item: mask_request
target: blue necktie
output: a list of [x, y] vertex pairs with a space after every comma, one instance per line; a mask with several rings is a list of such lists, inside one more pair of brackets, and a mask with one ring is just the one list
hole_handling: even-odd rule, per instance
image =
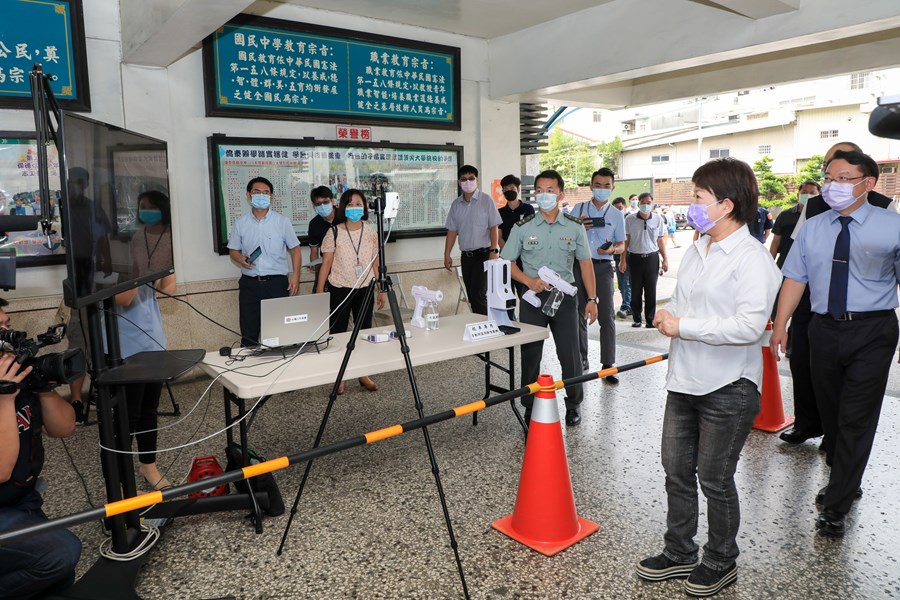
[[828, 313], [835, 319], [839, 318], [847, 312], [847, 295], [849, 275], [850, 235], [849, 227], [852, 217], [842, 215], [839, 219], [842, 227], [835, 243], [830, 281], [828, 303]]

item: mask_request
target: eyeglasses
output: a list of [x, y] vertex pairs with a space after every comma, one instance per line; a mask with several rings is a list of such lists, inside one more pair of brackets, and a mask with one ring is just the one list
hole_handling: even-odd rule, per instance
[[827, 184], [828, 183], [836, 182], [841, 183], [848, 183], [853, 181], [867, 178], [868, 176], [849, 177], [841, 175], [835, 178], [825, 175], [822, 181]]

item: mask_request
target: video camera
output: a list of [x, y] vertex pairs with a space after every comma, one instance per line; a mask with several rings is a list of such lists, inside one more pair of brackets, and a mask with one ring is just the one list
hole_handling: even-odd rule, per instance
[[896, 139], [900, 139], [900, 95], [894, 95], [892, 96], [882, 96], [877, 100], [878, 106], [871, 112], [868, 128], [873, 135], [884, 138]]
[[36, 336], [36, 339], [29, 339], [27, 332], [12, 330], [0, 330], [0, 342], [16, 355], [16, 361], [24, 367], [32, 366], [32, 370], [19, 384], [20, 389], [38, 392], [46, 391], [62, 384], [69, 383], [84, 375], [86, 368], [85, 356], [81, 349], [73, 348], [65, 351], [37, 356], [37, 352], [43, 347], [60, 343], [65, 336], [66, 324], [58, 324], [49, 328], [46, 332]]

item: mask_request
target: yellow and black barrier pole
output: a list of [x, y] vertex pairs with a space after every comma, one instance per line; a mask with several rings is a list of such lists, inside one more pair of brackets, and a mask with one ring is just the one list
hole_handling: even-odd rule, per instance
[[[213, 487], [233, 483], [352, 448], [370, 444], [443, 421], [470, 414], [508, 401], [514, 398], [540, 391], [541, 387], [537, 382], [484, 400], [476, 401], [418, 419], [373, 431], [351, 438], [295, 454], [269, 460], [215, 476], [114, 502], [108, 503], [101, 507], [49, 520], [43, 523], [0, 533], [0, 545], [63, 528], [68, 528], [82, 523], [123, 514]], [[581, 383], [632, 370], [668, 359], [668, 353], [635, 362], [554, 382], [553, 390], [557, 390], [569, 385]]]

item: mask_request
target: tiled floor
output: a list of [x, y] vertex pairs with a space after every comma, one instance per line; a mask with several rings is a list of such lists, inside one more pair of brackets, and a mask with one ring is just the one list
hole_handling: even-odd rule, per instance
[[[471, 598], [684, 598], [680, 582], [644, 583], [633, 574], [634, 562], [661, 549], [665, 518], [663, 475], [659, 460], [665, 362], [623, 374], [618, 388], [594, 382], [587, 386], [582, 425], [564, 430], [578, 514], [600, 524], [600, 532], [549, 559], [492, 530], [489, 524], [513, 509], [525, 440], [507, 405], [488, 409], [474, 428], [466, 417], [430, 427]], [[288, 515], [266, 520], [264, 534], [256, 536], [240, 512], [182, 518], [165, 528], [138, 580], [138, 591], [144, 599], [195, 599], [231, 596], [243, 599], [355, 598], [461, 598], [462, 591], [420, 431], [317, 460], [283, 556], [275, 554]], [[742, 506], [738, 581], [719, 597], [751, 599], [900, 598], [900, 470], [900, 391], [893, 376], [864, 486], [865, 494], [848, 516], [848, 533], [843, 540], [823, 539], [814, 533], [814, 495], [828, 475], [815, 443], [789, 448], [773, 434], [752, 432], [736, 474]], [[376, 376], [381, 390], [370, 394], [352, 382], [338, 402], [325, 437], [328, 443], [415, 417], [405, 372]], [[327, 398], [323, 387], [271, 399], [252, 427], [251, 446], [267, 458], [310, 448]], [[482, 380], [480, 362], [473, 358], [416, 369], [427, 414], [478, 399]], [[53, 516], [87, 508], [84, 488], [58, 440], [49, 442], [46, 475], [51, 482], [46, 509]], [[222, 427], [222, 391], [214, 387], [211, 400], [203, 398], [191, 416], [161, 434], [160, 446], [171, 446], [209, 435]], [[66, 445], [95, 504], [103, 498], [95, 426], [82, 428]], [[622, 364], [666, 351], [667, 343], [656, 331], [634, 330], [621, 323], [618, 362]], [[224, 465], [222, 435], [183, 452], [164, 454], [159, 460], [174, 481], [186, 475], [192, 457], [215, 453]], [[95, 562], [102, 533], [98, 523], [74, 528], [85, 544], [79, 574]], [[174, 386], [185, 413], [190, 409], [209, 381], [198, 381]], [[302, 466], [275, 474], [287, 503], [291, 503], [302, 473]], [[791, 410], [791, 385], [786, 370], [781, 374], [787, 412]], [[591, 340], [592, 364], [600, 362], [597, 338]], [[545, 367], [559, 375], [549, 347]], [[705, 542], [705, 512], [697, 540]]]

